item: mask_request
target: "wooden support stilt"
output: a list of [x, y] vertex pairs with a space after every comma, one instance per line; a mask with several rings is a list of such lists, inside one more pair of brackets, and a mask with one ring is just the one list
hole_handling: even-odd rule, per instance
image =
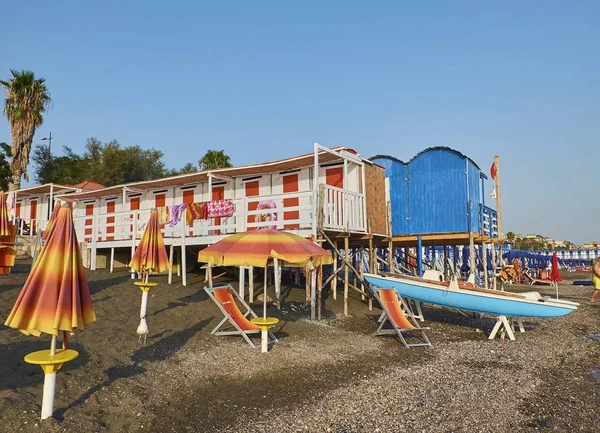
[[245, 269], [242, 265], [239, 268], [239, 277], [238, 288], [238, 292], [241, 298], [244, 299], [245, 295]]
[[393, 273], [396, 272], [394, 265], [394, 250], [392, 236], [393, 238], [392, 229], [392, 219], [391, 204], [388, 200], [386, 205], [387, 211], [387, 225], [388, 247], [388, 257], [389, 265], [388, 263], [389, 271]]
[[349, 236], [344, 237], [344, 253], [345, 257], [344, 264], [345, 264], [344, 269], [344, 315], [348, 316], [348, 295], [349, 273], [349, 264], [348, 260], [349, 244]]
[[493, 242], [491, 245], [492, 247], [491, 251], [492, 265], [492, 288], [497, 291], [497, 286], [496, 271], [497, 267], [496, 250], [496, 246]]
[[168, 280], [168, 284], [172, 284], [173, 267], [173, 263], [174, 245], [172, 244], [170, 245], [169, 256], [169, 265]]
[[447, 280], [449, 279], [448, 270], [448, 265], [447, 260], [448, 262], [447, 251], [447, 247], [448, 246], [444, 245], [443, 254], [443, 269], [444, 279]]
[[[338, 271], [338, 255], [336, 251], [337, 249], [337, 242], [335, 242], [335, 246], [334, 244], [335, 249], [333, 252], [333, 274], [336, 275]], [[331, 282], [331, 288], [334, 300], [337, 300], [337, 279], [332, 277]]]
[[315, 321], [316, 317], [316, 285], [317, 275], [316, 269], [312, 268], [311, 271], [311, 279], [310, 277], [311, 283], [310, 282], [311, 290], [310, 297], [311, 309], [311, 320]]
[[318, 268], [318, 279], [317, 277], [318, 297], [317, 299], [318, 303], [317, 309], [318, 313], [318, 320], [321, 320], [322, 316], [322, 306], [323, 302], [322, 295], [322, 284], [323, 268], [321, 264]]
[[110, 265], [110, 273], [113, 273], [114, 269], [114, 257], [115, 253], [114, 248], [111, 248]]
[[248, 272], [249, 292], [249, 301], [252, 302], [254, 301], [254, 268], [255, 267], [251, 266], [248, 268]]
[[474, 274], [475, 270], [475, 252], [474, 241], [473, 232], [469, 232], [469, 266], [470, 274]]
[[484, 282], [484, 286], [486, 289], [489, 288], [488, 272], [487, 259], [487, 246], [485, 242], [482, 242], [482, 258], [483, 264]]
[[307, 268], [305, 268], [305, 302], [309, 302], [310, 300], [310, 270]]

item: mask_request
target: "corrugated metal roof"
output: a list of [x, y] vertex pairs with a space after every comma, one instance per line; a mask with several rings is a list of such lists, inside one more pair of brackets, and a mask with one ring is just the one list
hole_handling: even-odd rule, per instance
[[[232, 177], [259, 174], [263, 174], [281, 171], [287, 171], [303, 167], [312, 166], [314, 159], [314, 153], [310, 153], [290, 158], [250, 165], [217, 169], [175, 176], [159, 179], [129, 183], [86, 192], [69, 194], [69, 200], [82, 200], [109, 195], [121, 194], [124, 187], [136, 190], [149, 190], [162, 187], [183, 186], [208, 181], [209, 173]], [[319, 163], [326, 163], [341, 160], [343, 158], [322, 151], [319, 155]], [[356, 154], [354, 150], [340, 146], [330, 149], [334, 151], [345, 151]]]
[[388, 159], [405, 164], [407, 164], [411, 162], [423, 154], [432, 151], [440, 150], [444, 150], [452, 152], [472, 162], [477, 168], [481, 170], [477, 163], [469, 157], [461, 152], [452, 148], [445, 146], [436, 146], [430, 147], [425, 149], [418, 153], [414, 156], [407, 162], [405, 162], [397, 158], [390, 155], [379, 154], [369, 158], [369, 160], [373, 160], [379, 158]]
[[17, 190], [16, 192], [17, 198], [22, 198], [34, 195], [45, 194], [49, 194], [52, 188], [54, 194], [63, 193], [68, 191], [72, 191], [76, 190], [72, 187], [56, 184], [50, 183], [46, 183], [48, 184], [39, 185]]

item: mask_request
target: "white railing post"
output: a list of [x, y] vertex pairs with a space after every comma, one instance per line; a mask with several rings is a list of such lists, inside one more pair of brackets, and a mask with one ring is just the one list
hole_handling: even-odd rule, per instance
[[187, 278], [186, 255], [186, 247], [185, 228], [185, 224], [182, 223], [181, 249], [181, 266], [182, 284], [187, 287]]
[[98, 228], [98, 219], [97, 215], [92, 215], [92, 246], [90, 270], [96, 270], [97, 264], [97, 246], [98, 232], [97, 234]]

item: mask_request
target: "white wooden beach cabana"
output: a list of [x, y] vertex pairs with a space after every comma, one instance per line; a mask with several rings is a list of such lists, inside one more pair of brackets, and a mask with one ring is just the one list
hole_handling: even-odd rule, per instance
[[209, 245], [230, 234], [267, 226], [290, 231], [305, 237], [316, 235], [319, 228], [331, 232], [355, 234], [367, 234], [370, 222], [371, 234], [383, 236], [387, 235], [385, 184], [383, 168], [363, 158], [353, 150], [342, 147], [328, 148], [315, 143], [313, 152], [280, 160], [251, 165], [212, 170], [148, 181], [132, 183], [59, 196], [75, 203], [75, 224], [77, 235], [88, 258], [86, 265], [93, 269], [98, 267], [98, 255], [102, 254], [111, 270], [115, 265], [115, 254], [132, 252], [139, 241], [151, 209], [183, 204], [202, 203], [220, 200], [231, 200], [233, 211], [228, 217], [197, 219], [186, 225], [184, 215], [181, 221], [171, 227], [168, 223], [163, 229], [164, 239], [172, 261], [177, 250], [178, 272], [182, 270], [183, 284], [186, 284], [186, 251], [189, 247]]

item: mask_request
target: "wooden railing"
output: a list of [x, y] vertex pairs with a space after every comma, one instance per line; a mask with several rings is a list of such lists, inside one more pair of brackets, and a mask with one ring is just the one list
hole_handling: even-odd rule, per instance
[[366, 216], [365, 195], [338, 188], [327, 185], [323, 185], [323, 229], [342, 230], [346, 229], [353, 232], [366, 232]]

